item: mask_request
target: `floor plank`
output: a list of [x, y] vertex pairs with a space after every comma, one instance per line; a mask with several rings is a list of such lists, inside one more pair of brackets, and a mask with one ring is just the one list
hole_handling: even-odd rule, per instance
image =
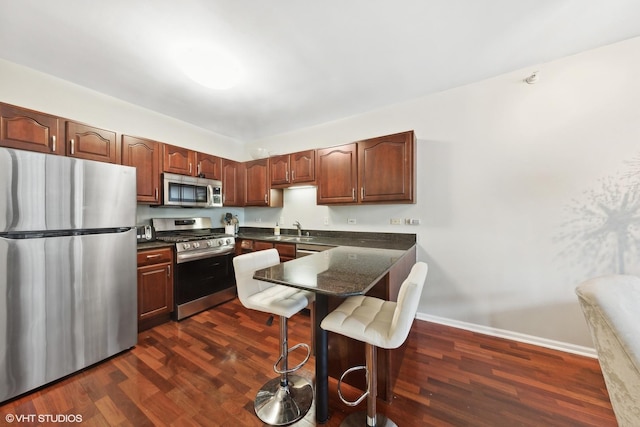
[[[140, 333], [137, 347], [41, 389], [0, 405], [0, 419], [6, 420], [6, 415], [35, 415], [32, 422], [20, 422], [20, 426], [46, 425], [37, 421], [40, 414], [81, 415], [85, 426], [262, 426], [253, 411], [253, 399], [258, 388], [275, 375], [272, 370], [278, 345], [278, 323], [266, 326], [267, 315], [246, 309], [235, 300], [177, 323], [170, 322]], [[391, 405], [379, 400], [378, 411], [386, 414], [400, 426], [616, 426], [615, 420], [597, 360], [417, 320], [410, 334]], [[337, 426], [351, 412], [364, 409], [364, 403], [355, 408], [347, 407], [337, 399], [336, 380], [330, 380], [330, 419], [325, 426]], [[290, 343], [310, 342], [310, 318], [298, 314], [289, 321]], [[312, 357], [299, 374], [313, 379], [313, 362]], [[315, 426], [314, 417], [311, 412], [298, 426]], [[354, 395], [358, 392], [346, 386], [345, 393]], [[296, 364], [300, 360], [296, 354], [291, 363]]]

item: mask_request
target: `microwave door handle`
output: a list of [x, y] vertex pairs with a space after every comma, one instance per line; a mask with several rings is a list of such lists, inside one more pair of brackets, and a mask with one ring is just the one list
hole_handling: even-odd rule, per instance
[[213, 186], [211, 185], [207, 185], [207, 190], [208, 194], [207, 203], [208, 206], [212, 206], [214, 205], [214, 201]]

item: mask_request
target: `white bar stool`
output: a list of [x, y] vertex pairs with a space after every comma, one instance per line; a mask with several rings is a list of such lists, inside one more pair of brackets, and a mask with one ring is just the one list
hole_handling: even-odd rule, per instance
[[[270, 249], [237, 256], [233, 259], [238, 296], [242, 304], [247, 308], [279, 316], [280, 322], [280, 356], [272, 368], [281, 376], [265, 383], [258, 392], [254, 401], [254, 409], [259, 419], [269, 425], [283, 425], [290, 424], [304, 417], [310, 409], [313, 399], [313, 387], [309, 380], [297, 375], [289, 375], [304, 365], [309, 358], [311, 352], [309, 345], [301, 343], [288, 349], [288, 336], [287, 319], [305, 308], [314, 300], [314, 293], [253, 279], [253, 275], [256, 270], [269, 267], [280, 263], [277, 249]], [[307, 356], [300, 364], [292, 368], [288, 368], [288, 353], [301, 347], [306, 348]]]
[[[412, 267], [409, 275], [400, 288], [397, 302], [388, 301], [368, 296], [355, 296], [347, 298], [342, 304], [323, 319], [321, 328], [366, 343], [366, 366], [352, 367], [343, 373], [338, 384], [338, 393], [341, 400], [349, 406], [356, 406], [367, 397], [367, 411], [352, 413], [342, 422], [340, 426], [368, 426], [373, 427], [396, 426], [395, 423], [382, 414], [376, 414], [377, 380], [377, 365], [376, 354], [377, 348], [394, 349], [403, 344], [407, 337], [415, 317], [428, 269], [427, 263], [419, 262]], [[341, 390], [341, 382], [347, 374], [362, 369], [366, 371], [367, 389], [356, 401], [347, 401], [343, 396]]]

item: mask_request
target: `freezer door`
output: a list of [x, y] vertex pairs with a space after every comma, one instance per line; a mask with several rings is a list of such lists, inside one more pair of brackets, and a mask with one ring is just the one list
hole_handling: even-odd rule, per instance
[[0, 239], [0, 402], [55, 380], [134, 346], [137, 341], [136, 231], [132, 229], [124, 232], [108, 234], [24, 239]]
[[135, 168], [131, 167], [12, 149], [0, 148], [0, 232], [17, 232], [88, 229], [97, 229], [135, 226], [136, 212], [136, 179]]

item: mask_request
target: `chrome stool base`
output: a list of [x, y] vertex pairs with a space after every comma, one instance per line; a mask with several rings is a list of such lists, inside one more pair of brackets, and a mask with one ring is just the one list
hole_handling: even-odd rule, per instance
[[[357, 427], [370, 426], [367, 423], [367, 411], [359, 411], [361, 412], [356, 412], [349, 415], [344, 419], [340, 425], [340, 427]], [[375, 427], [398, 427], [395, 423], [382, 414], [376, 414], [376, 422]]]
[[260, 420], [267, 424], [277, 426], [290, 424], [303, 418], [308, 412], [312, 404], [314, 394], [312, 385], [310, 381], [297, 375], [288, 375], [288, 386], [281, 386], [281, 378], [276, 378], [264, 384], [257, 394], [254, 403], [254, 407], [256, 414]]

